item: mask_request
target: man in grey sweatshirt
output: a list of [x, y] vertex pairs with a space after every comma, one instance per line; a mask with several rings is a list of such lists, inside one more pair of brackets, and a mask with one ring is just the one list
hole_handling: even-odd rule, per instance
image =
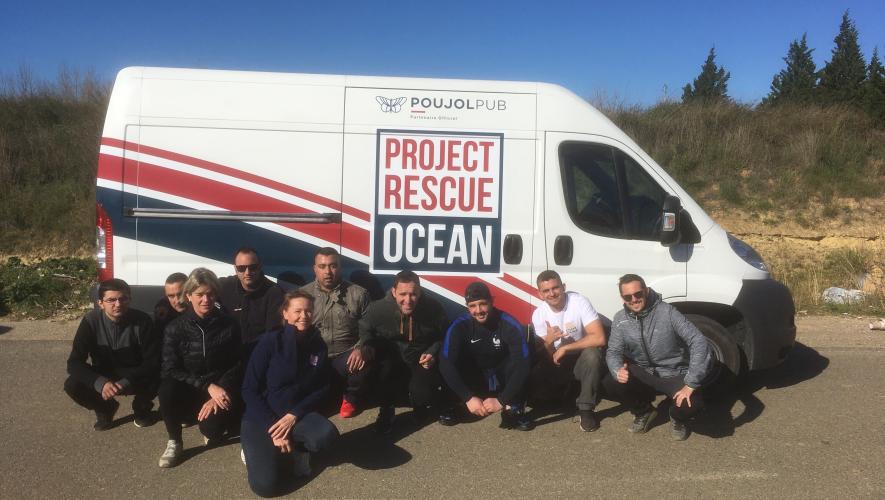
[[636, 274], [627, 274], [619, 279], [619, 289], [625, 307], [614, 315], [606, 359], [607, 366], [618, 383], [617, 388], [625, 404], [631, 408], [634, 418], [630, 431], [636, 433], [645, 433], [655, 415], [655, 409], [651, 404], [656, 394], [663, 393], [673, 400], [670, 409], [672, 438], [683, 441], [690, 434], [687, 424], [703, 403], [698, 390], [709, 381], [713, 364], [712, 350], [704, 335], [674, 307], [662, 301], [657, 293], [647, 287], [643, 279]]

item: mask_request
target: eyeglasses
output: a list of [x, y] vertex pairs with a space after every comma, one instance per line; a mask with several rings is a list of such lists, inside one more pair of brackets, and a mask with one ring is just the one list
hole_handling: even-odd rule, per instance
[[120, 296], [122, 297], [116, 297], [104, 299], [102, 299], [103, 302], [111, 304], [118, 303], [128, 303], [130, 300], [130, 298], [125, 296]]
[[632, 294], [628, 294], [622, 295], [621, 296], [624, 302], [630, 302], [633, 300], [639, 300], [644, 298], [645, 290], [643, 289]]
[[260, 264], [255, 263], [257, 264], [240, 265], [236, 265], [234, 266], [237, 272], [240, 273], [244, 273], [248, 270], [252, 272], [256, 272], [260, 267]]

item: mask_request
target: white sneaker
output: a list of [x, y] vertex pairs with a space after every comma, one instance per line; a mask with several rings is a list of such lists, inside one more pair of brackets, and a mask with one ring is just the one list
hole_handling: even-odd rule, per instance
[[246, 465], [246, 459], [245, 454], [243, 449], [241, 447], [240, 456], [241, 460], [244, 465]]
[[308, 451], [292, 450], [293, 458], [293, 472], [296, 477], [306, 477], [311, 475], [310, 454]]
[[168, 440], [164, 453], [161, 456], [158, 462], [159, 467], [166, 468], [174, 467], [177, 463], [182, 453], [182, 443], [174, 440]]

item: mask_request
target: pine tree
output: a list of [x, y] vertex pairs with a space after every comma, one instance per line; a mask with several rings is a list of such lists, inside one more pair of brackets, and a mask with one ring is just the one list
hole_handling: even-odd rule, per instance
[[864, 84], [864, 104], [869, 114], [880, 124], [885, 124], [885, 68], [879, 58], [878, 52], [878, 48], [874, 48], [870, 63], [867, 69], [867, 78]]
[[724, 67], [718, 67], [715, 62], [715, 47], [712, 47], [698, 77], [694, 79], [693, 84], [684, 86], [682, 99], [684, 103], [694, 100], [729, 100], [727, 93], [727, 82], [730, 77], [730, 73], [726, 72]]
[[863, 82], [866, 76], [866, 65], [858, 43], [858, 32], [853, 21], [848, 17], [848, 11], [844, 12], [839, 32], [834, 40], [835, 46], [832, 52], [832, 58], [825, 66], [821, 72], [820, 81], [821, 96], [825, 102], [835, 102], [850, 103], [860, 105], [863, 92]]
[[773, 104], [785, 101], [796, 102], [808, 102], [813, 99], [815, 86], [817, 82], [816, 66], [812, 58], [813, 49], [808, 49], [805, 33], [800, 40], [794, 40], [790, 44], [787, 56], [783, 58], [787, 67], [774, 76], [769, 95], [763, 100], [763, 104]]

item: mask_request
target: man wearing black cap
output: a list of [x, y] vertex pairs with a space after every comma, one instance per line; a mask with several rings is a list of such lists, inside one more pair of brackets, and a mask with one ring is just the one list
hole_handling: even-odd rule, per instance
[[440, 370], [446, 383], [465, 405], [468, 411], [477, 416], [484, 417], [496, 412], [502, 411], [501, 428], [513, 428], [524, 431], [532, 430], [534, 423], [525, 411], [525, 386], [531, 366], [525, 329], [515, 318], [493, 307], [493, 301], [488, 287], [480, 282], [472, 282], [466, 289], [465, 296], [468, 312], [455, 320], [446, 333], [440, 356]]
[[395, 276], [393, 286], [387, 296], [371, 303], [359, 323], [360, 339], [357, 346], [374, 355], [377, 371], [380, 406], [375, 429], [382, 434], [389, 434], [392, 430], [395, 417], [395, 403], [398, 395], [407, 384], [413, 409], [421, 416], [426, 415], [430, 406], [435, 406], [442, 416], [446, 415], [442, 400], [441, 382], [437, 368], [437, 360], [441, 339], [448, 322], [444, 309], [437, 301], [423, 293], [418, 275], [411, 271], [402, 271]]

